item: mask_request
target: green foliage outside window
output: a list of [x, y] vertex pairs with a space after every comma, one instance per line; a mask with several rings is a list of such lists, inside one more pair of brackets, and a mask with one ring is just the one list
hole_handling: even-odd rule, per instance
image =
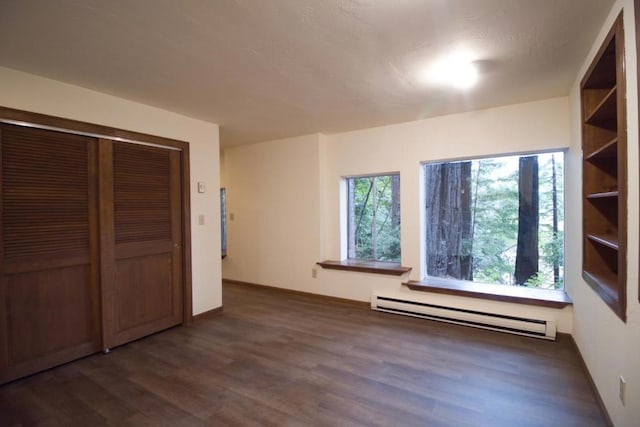
[[348, 187], [348, 244], [349, 258], [354, 259], [400, 262], [400, 182], [399, 175], [374, 176], [351, 178], [347, 179]]
[[[427, 259], [427, 275], [486, 283], [562, 289], [564, 264], [563, 152], [525, 156], [514, 156], [456, 162], [425, 164], [427, 233], [426, 237]], [[524, 259], [530, 264], [524, 276], [518, 277], [517, 264]], [[535, 166], [529, 169], [529, 175], [523, 174], [523, 169], [527, 162]], [[527, 226], [523, 226], [528, 209], [528, 215]]]

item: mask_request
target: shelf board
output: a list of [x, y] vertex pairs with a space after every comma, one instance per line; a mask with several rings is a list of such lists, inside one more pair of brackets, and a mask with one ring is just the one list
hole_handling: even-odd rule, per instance
[[619, 245], [617, 236], [613, 234], [597, 234], [589, 233], [585, 236], [591, 241], [601, 245], [617, 251], [619, 249]]
[[562, 308], [573, 303], [568, 295], [562, 290], [534, 288], [522, 286], [513, 286], [489, 284], [452, 279], [445, 279], [437, 277], [427, 277], [420, 281], [411, 280], [402, 284], [413, 290], [441, 294], [454, 295], [489, 300], [501, 301], [554, 308]]
[[615, 130], [617, 126], [617, 87], [613, 87], [605, 96], [603, 100], [596, 106], [591, 114], [586, 118], [585, 122], [591, 125], [602, 127], [613, 130]]
[[589, 161], [592, 161], [600, 159], [615, 159], [617, 156], [617, 149], [618, 141], [617, 136], [604, 145], [591, 153], [591, 154], [587, 155], [585, 159]]
[[620, 195], [618, 191], [611, 191], [609, 192], [590, 193], [585, 196], [589, 200], [598, 199], [616, 198]]
[[583, 277], [587, 282], [602, 298], [605, 302], [617, 312], [618, 304], [620, 297], [618, 289], [618, 276], [610, 272], [605, 273], [601, 272], [596, 273], [588, 271], [583, 271]]
[[399, 264], [401, 263], [368, 260], [349, 259], [341, 261], [329, 260], [315, 263], [326, 269], [341, 270], [380, 274], [393, 275], [400, 276], [411, 271], [412, 267], [404, 267]]
[[614, 273], [608, 272], [605, 273], [601, 272], [597, 273], [583, 270], [583, 277], [593, 286], [595, 285], [600, 290], [605, 293], [606, 296], [609, 301], [617, 300], [618, 296], [616, 290], [618, 287], [618, 282], [617, 277]]

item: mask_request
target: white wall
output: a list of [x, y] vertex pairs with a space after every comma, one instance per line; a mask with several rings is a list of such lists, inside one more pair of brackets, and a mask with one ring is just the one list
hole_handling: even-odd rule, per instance
[[[190, 143], [191, 196], [193, 313], [197, 314], [221, 306], [221, 288], [219, 206], [219, 138], [218, 125], [193, 119], [163, 110], [52, 80], [0, 67], [0, 105], [11, 108], [34, 112], [186, 141]], [[195, 186], [198, 181], [206, 182], [208, 191], [204, 194], [199, 194]], [[197, 219], [199, 214], [205, 214], [206, 224], [199, 227]]]
[[[422, 278], [420, 247], [423, 235], [421, 218], [420, 162], [427, 161], [567, 148], [570, 142], [569, 109], [568, 99], [564, 97], [543, 101], [503, 107], [333, 135], [315, 135], [229, 148], [224, 153], [229, 214], [234, 213], [235, 221], [229, 221], [228, 238], [228, 256], [223, 262], [223, 274], [226, 278], [368, 302], [373, 291], [417, 293], [401, 286], [402, 280]], [[374, 274], [318, 269], [318, 277], [314, 280], [311, 273], [315, 262], [325, 259], [341, 259], [340, 244], [340, 181], [343, 176], [397, 171], [401, 173], [401, 214], [402, 264], [413, 267], [411, 274], [401, 278]], [[493, 309], [510, 315], [531, 316], [541, 315], [557, 319], [560, 332], [572, 332], [572, 312], [570, 307], [560, 311], [516, 304], [499, 303], [460, 297], [418, 293], [424, 299], [479, 309]]]
[[426, 161], [460, 159], [501, 154], [522, 153], [544, 150], [565, 149], [569, 144], [570, 139], [568, 99], [563, 97], [542, 101], [446, 116], [389, 126], [325, 136], [326, 163], [324, 176], [327, 193], [321, 196], [326, 201], [323, 218], [326, 231], [326, 256], [333, 259], [340, 258], [339, 243], [340, 232], [338, 211], [340, 200], [337, 191], [341, 177], [353, 175], [399, 171], [401, 175], [401, 240], [402, 264], [414, 267], [410, 278], [418, 280], [422, 278], [420, 249], [423, 233], [419, 231], [422, 223], [419, 217], [422, 211], [420, 200], [420, 163]]
[[[640, 305], [638, 301], [638, 247], [639, 243], [638, 174], [638, 118], [636, 53], [633, 0], [618, 0], [613, 8], [580, 71], [570, 95], [572, 139], [567, 161], [566, 205], [574, 207], [566, 212], [567, 235], [566, 262], [567, 291], [574, 301], [574, 337], [615, 426], [640, 426]], [[626, 59], [628, 163], [628, 185], [627, 323], [623, 323], [581, 278], [582, 251], [581, 240], [581, 139], [579, 83], [618, 14], [624, 7], [624, 22]], [[620, 374], [627, 380], [627, 401], [624, 407], [618, 397]]]
[[301, 137], [236, 147], [225, 151], [225, 183], [227, 194], [228, 255], [223, 261], [223, 269], [225, 278], [312, 292], [317, 289], [310, 280], [311, 271], [320, 256], [319, 162], [319, 135]]

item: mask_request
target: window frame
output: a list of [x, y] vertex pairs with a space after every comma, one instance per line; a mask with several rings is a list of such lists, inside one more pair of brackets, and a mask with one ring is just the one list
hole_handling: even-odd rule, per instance
[[[400, 214], [399, 223], [401, 228], [402, 220], [402, 208], [400, 200], [401, 194], [401, 173], [398, 171], [380, 173], [362, 174], [346, 176], [342, 178], [345, 187], [344, 196], [346, 203], [343, 213], [344, 228], [345, 232], [343, 235], [345, 244], [344, 246], [345, 250], [343, 258], [345, 263], [355, 263], [362, 265], [369, 263], [376, 268], [380, 268], [380, 264], [388, 264], [393, 269], [401, 264], [402, 254], [401, 248], [398, 261], [387, 261], [370, 258], [365, 258], [351, 257], [350, 255], [354, 249], [350, 246], [351, 234], [350, 223], [349, 219], [353, 208], [353, 204], [350, 198], [351, 193], [350, 188], [352, 180], [366, 178], [392, 177], [397, 175], [398, 179], [398, 199], [400, 207]], [[398, 237], [401, 243], [401, 230]]]
[[[566, 220], [567, 167], [568, 147], [539, 150], [492, 154], [455, 158], [420, 161], [420, 181], [421, 195], [420, 210], [421, 232], [422, 236], [420, 242], [421, 247], [420, 268], [421, 280], [415, 282], [426, 286], [431, 281], [440, 286], [448, 287], [447, 283], [454, 287], [465, 286], [465, 284], [491, 287], [496, 286], [503, 286], [509, 288], [520, 288], [536, 292], [544, 292], [551, 291], [564, 293], [566, 286]], [[545, 155], [546, 154], [562, 154], [562, 175], [559, 180], [562, 184], [562, 200], [561, 209], [563, 221], [562, 250], [563, 258], [562, 271], [562, 288], [555, 289], [513, 285], [452, 278], [433, 276], [428, 274], [428, 254], [427, 241], [429, 232], [426, 203], [428, 198], [426, 183], [426, 166], [435, 164], [469, 162], [510, 157], [521, 157]]]

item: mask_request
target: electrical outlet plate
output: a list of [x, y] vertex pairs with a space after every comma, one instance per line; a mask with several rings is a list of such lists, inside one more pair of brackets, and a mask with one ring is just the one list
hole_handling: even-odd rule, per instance
[[315, 269], [312, 269], [312, 278], [317, 278], [317, 269], [313, 268]]
[[623, 376], [619, 376], [619, 396], [621, 403], [622, 401], [623, 406], [625, 405], [626, 391], [626, 382]]

